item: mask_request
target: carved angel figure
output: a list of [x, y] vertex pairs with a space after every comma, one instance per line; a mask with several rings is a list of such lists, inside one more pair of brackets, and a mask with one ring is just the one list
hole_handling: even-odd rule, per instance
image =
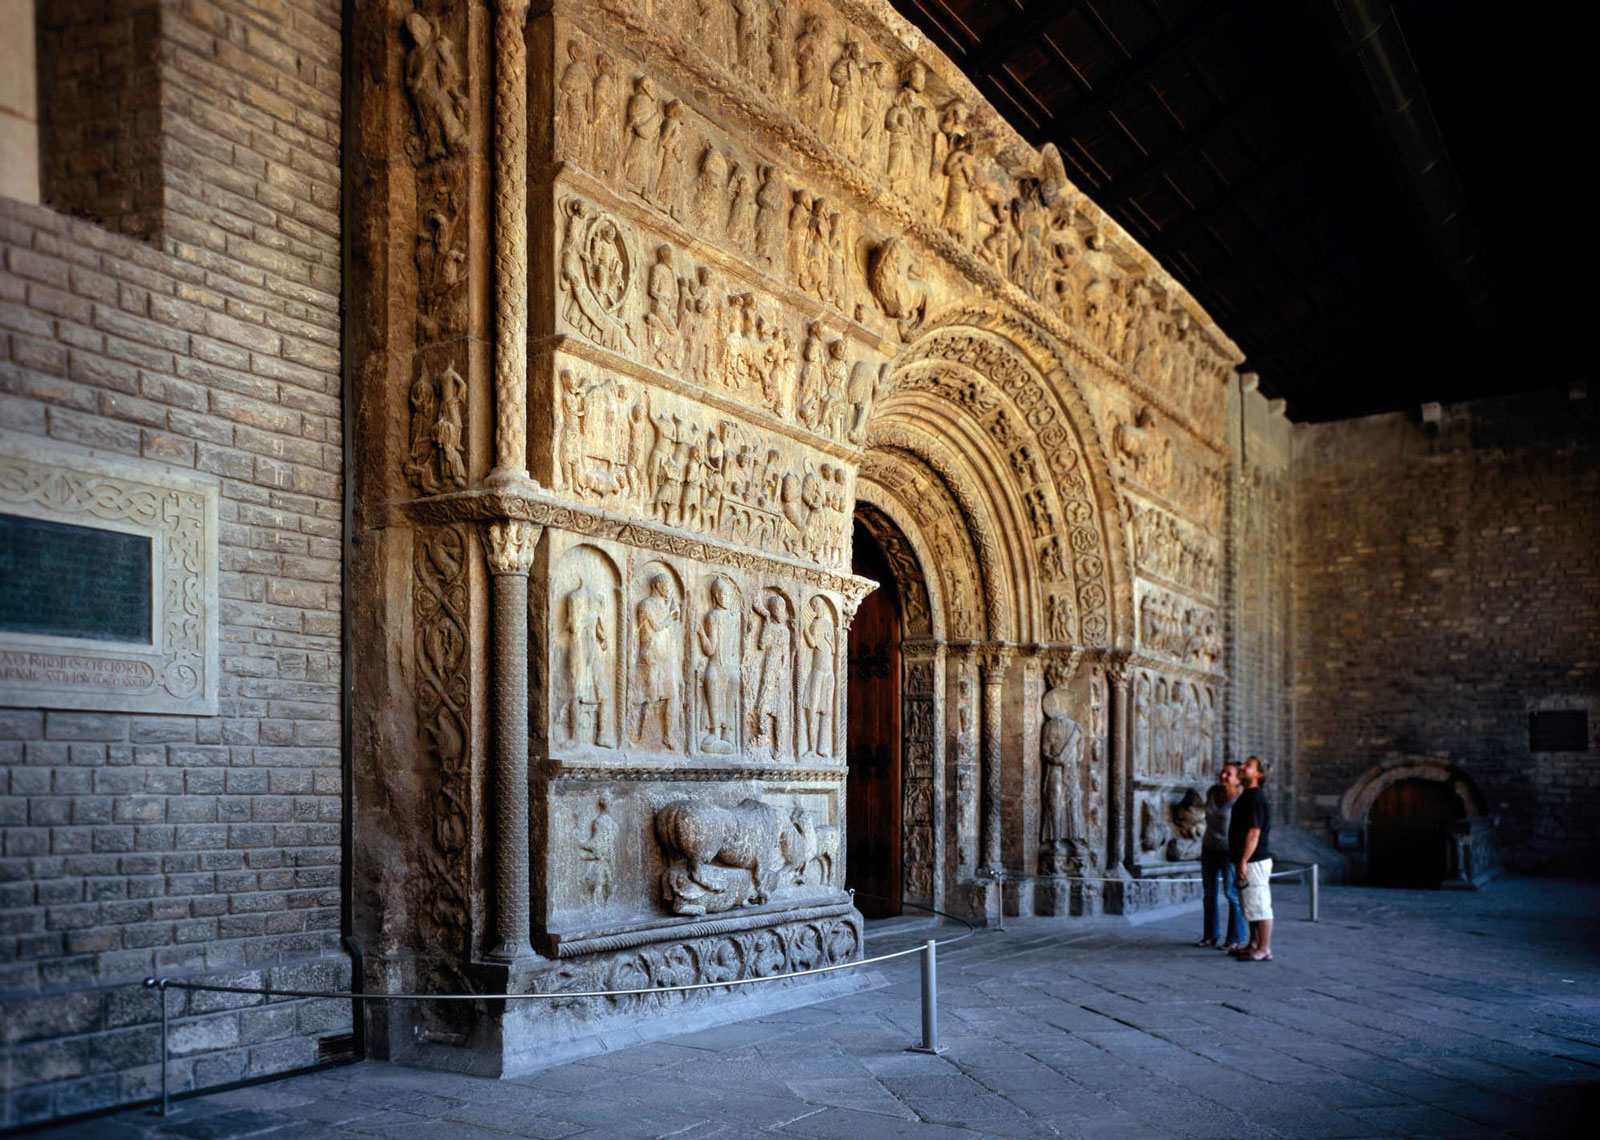
[[422, 153], [427, 160], [443, 159], [460, 152], [467, 142], [466, 120], [468, 103], [463, 86], [463, 74], [451, 43], [441, 34], [438, 21], [414, 10], [406, 17], [405, 26], [413, 41], [413, 47], [406, 59], [406, 82], [416, 109]]

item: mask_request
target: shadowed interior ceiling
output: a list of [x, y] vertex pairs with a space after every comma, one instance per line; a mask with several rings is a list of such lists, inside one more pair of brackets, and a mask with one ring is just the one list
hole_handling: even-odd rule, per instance
[[1511, 236], [1484, 225], [1508, 180], [1515, 141], [1487, 128], [1519, 89], [1504, 65], [1519, 34], [1501, 6], [1458, 0], [893, 0], [1033, 144], [1056, 143], [1075, 182], [1164, 263], [1238, 342], [1267, 394], [1285, 398], [1295, 420], [1339, 418], [1550, 384], [1503, 365], [1502, 330], [1509, 324], [1493, 282], [1498, 242]]

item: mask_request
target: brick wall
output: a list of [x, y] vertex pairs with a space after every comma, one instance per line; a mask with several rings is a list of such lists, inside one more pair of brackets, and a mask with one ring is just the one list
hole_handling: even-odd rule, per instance
[[59, 210], [136, 237], [150, 237], [158, 227], [161, 204], [159, 55], [159, 9], [157, 0], [56, 0], [38, 4], [37, 62], [40, 117], [40, 199]]
[[1291, 757], [1290, 551], [1293, 525], [1291, 480], [1292, 436], [1281, 402], [1268, 401], [1250, 387], [1230, 390], [1230, 444], [1233, 477], [1229, 489], [1230, 531], [1228, 578], [1230, 624], [1228, 758], [1262, 757], [1269, 765], [1268, 791], [1281, 822], [1294, 821], [1294, 772]]
[[[1592, 875], [1600, 852], [1600, 763], [1594, 743], [1600, 704], [1600, 438], [1593, 399], [1573, 399], [1562, 389], [1540, 395], [1446, 407], [1436, 427], [1401, 414], [1296, 428], [1295, 680], [1300, 800], [1305, 823], [1320, 822], [1336, 812], [1339, 797], [1372, 766], [1406, 757], [1433, 757], [1464, 770], [1500, 821], [1498, 836], [1504, 858], [1513, 868]], [[1534, 754], [1529, 750], [1528, 713], [1541, 707], [1588, 707], [1591, 743], [1587, 754]]]
[[[1, 1127], [150, 1096], [157, 1086], [153, 993], [121, 987], [63, 998], [46, 995], [85, 984], [135, 981], [150, 973], [337, 988], [349, 980], [340, 938], [342, 445], [339, 358], [339, 0], [190, 1], [162, 7], [163, 208], [147, 242], [42, 208], [0, 199], [0, 429], [220, 477], [221, 716], [189, 717], [0, 709], [0, 1032]], [[173, 996], [175, 1088], [209, 1085], [314, 1063], [317, 1037], [350, 1030], [349, 1004]]]

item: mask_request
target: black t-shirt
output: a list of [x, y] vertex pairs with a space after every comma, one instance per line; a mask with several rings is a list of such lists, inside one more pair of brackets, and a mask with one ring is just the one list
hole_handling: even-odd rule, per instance
[[1268, 802], [1259, 788], [1245, 789], [1233, 804], [1229, 830], [1229, 859], [1236, 864], [1243, 856], [1247, 834], [1252, 829], [1260, 828], [1260, 834], [1250, 861], [1256, 862], [1271, 858], [1269, 844], [1271, 820]]

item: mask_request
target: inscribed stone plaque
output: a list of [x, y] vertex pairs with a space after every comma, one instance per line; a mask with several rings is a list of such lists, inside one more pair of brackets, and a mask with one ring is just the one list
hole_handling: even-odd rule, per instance
[[151, 539], [147, 536], [0, 513], [0, 632], [68, 637], [117, 642], [149, 643], [151, 635], [151, 612], [153, 604]]
[[192, 474], [174, 474], [159, 465], [89, 458], [59, 446], [0, 434], [0, 706], [216, 714], [218, 694], [217, 537], [217, 481]]

